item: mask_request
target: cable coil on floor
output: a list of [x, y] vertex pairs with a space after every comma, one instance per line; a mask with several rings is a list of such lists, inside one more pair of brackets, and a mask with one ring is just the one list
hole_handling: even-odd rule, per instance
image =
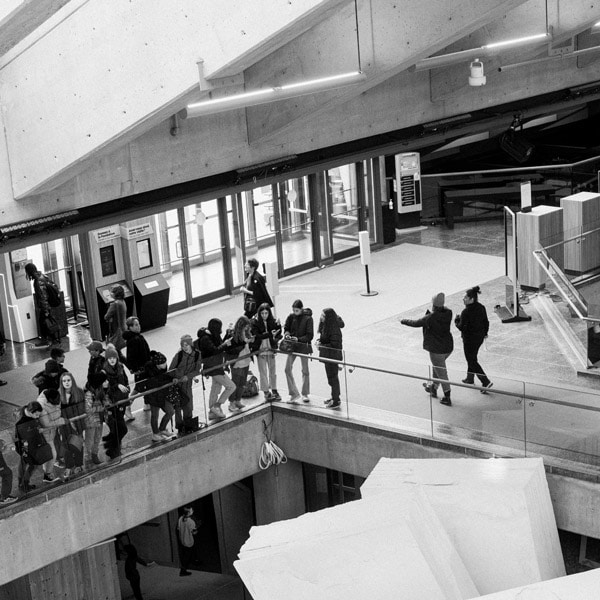
[[268, 427], [264, 419], [263, 422], [263, 432], [266, 439], [262, 444], [258, 462], [261, 470], [265, 470], [272, 466], [277, 466], [280, 464], [284, 464], [287, 462], [287, 458], [283, 451], [272, 441], [269, 429], [272, 428], [273, 420]]

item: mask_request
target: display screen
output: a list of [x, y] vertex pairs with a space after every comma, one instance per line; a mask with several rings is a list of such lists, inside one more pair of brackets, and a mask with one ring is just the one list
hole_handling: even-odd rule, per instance
[[148, 237], [147, 239], [141, 240], [137, 242], [137, 252], [139, 268], [142, 269], [147, 268], [152, 266], [152, 261], [150, 241]]
[[116, 266], [114, 245], [109, 245], [99, 249], [102, 275], [104, 277], [115, 275], [117, 271]]

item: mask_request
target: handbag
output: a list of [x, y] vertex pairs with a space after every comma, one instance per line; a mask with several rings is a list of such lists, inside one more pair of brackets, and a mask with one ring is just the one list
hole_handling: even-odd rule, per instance
[[42, 465], [49, 461], [53, 458], [53, 454], [52, 449], [49, 443], [48, 444], [44, 439], [44, 443], [34, 448], [29, 450], [29, 454], [32, 464], [37, 465]]
[[166, 390], [165, 400], [170, 402], [174, 408], [179, 408], [188, 402], [186, 397], [185, 397], [178, 384], [173, 384]]
[[248, 314], [252, 314], [256, 313], [257, 306], [256, 301], [253, 297], [249, 296], [247, 296], [244, 301], [244, 312]]
[[296, 352], [297, 342], [288, 338], [283, 338], [279, 344], [279, 351], [285, 353], [291, 353]]
[[49, 315], [44, 318], [44, 324], [46, 329], [49, 334], [54, 334], [58, 332], [59, 328], [59, 326], [57, 322], [52, 315]]

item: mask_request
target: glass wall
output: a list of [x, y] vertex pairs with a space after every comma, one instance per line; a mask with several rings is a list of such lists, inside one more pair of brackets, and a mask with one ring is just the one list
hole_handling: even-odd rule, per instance
[[331, 235], [334, 257], [355, 252], [358, 248], [358, 238], [360, 213], [359, 196], [357, 188], [356, 167], [353, 163], [327, 171], [327, 199], [331, 222]]

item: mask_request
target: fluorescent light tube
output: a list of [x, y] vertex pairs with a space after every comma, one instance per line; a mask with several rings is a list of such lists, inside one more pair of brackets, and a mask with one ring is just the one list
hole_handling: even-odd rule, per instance
[[203, 101], [191, 104], [177, 114], [182, 118], [191, 118], [240, 108], [244, 108], [322, 91], [326, 91], [353, 84], [366, 80], [366, 75], [360, 71], [353, 71], [280, 86], [276, 86]]
[[483, 46], [484, 49], [491, 49], [515, 45], [548, 37], [548, 33], [542, 33], [529, 36], [502, 41], [489, 44]]

